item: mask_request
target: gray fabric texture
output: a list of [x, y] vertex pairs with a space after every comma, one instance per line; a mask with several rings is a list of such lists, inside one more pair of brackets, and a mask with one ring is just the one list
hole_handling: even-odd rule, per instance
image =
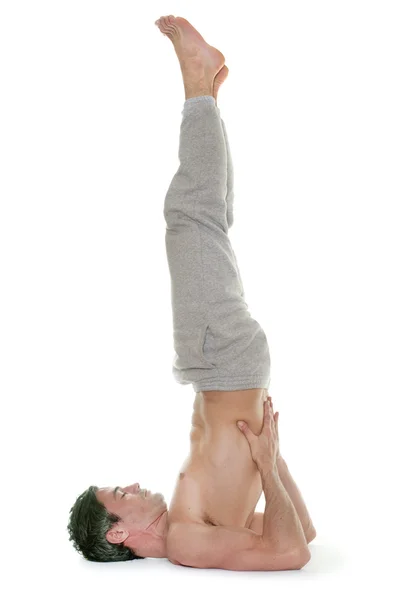
[[192, 384], [195, 392], [211, 390], [237, 390], [270, 387], [270, 356], [266, 335], [259, 323], [250, 316], [236, 257], [227, 232], [233, 224], [233, 167], [226, 129], [213, 96], [199, 96], [185, 101], [182, 113], [178, 155], [180, 164], [167, 191], [164, 204], [164, 215], [166, 223], [165, 245], [171, 280], [171, 296], [175, 358], [172, 365], [172, 372], [177, 382], [183, 385]]

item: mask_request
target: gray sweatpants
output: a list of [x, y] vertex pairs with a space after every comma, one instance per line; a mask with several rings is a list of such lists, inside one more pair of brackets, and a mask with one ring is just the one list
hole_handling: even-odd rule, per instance
[[249, 314], [237, 261], [227, 233], [233, 222], [233, 168], [225, 126], [213, 96], [200, 96], [185, 100], [180, 131], [179, 154], [180, 165], [170, 184], [165, 198], [164, 215], [167, 225], [165, 239], [167, 256], [171, 279], [174, 349], [176, 354], [173, 361], [172, 372], [177, 382], [184, 385], [192, 384], [195, 392], [207, 390], [237, 390], [270, 387], [270, 355], [266, 336], [261, 326]]

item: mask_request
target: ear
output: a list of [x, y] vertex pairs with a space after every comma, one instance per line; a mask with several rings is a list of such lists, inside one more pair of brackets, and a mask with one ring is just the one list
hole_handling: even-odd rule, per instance
[[114, 528], [106, 532], [106, 537], [107, 541], [114, 544], [118, 544], [124, 542], [127, 538], [129, 534], [126, 530], [118, 528]]

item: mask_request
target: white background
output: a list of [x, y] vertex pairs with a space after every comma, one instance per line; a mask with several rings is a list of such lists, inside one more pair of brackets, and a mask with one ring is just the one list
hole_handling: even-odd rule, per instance
[[[397, 167], [398, 163], [397, 12], [396, 2], [353, 0], [209, 2], [45, 1], [26, 2], [2, 1], [0, 9], [0, 194], [0, 375], [2, 416], [2, 566], [11, 586], [6, 597], [75, 598], [142, 597], [201, 597], [219, 593], [234, 597], [256, 594], [328, 598], [395, 585], [391, 568], [396, 546], [396, 501], [390, 494], [395, 483], [397, 375]], [[305, 499], [318, 534], [310, 546], [313, 558], [302, 571], [277, 573], [200, 570], [174, 566], [163, 558], [112, 564], [88, 563], [73, 549], [66, 531], [69, 508], [88, 485], [123, 486], [136, 482], [171, 499], [178, 470], [189, 450], [189, 433], [194, 393], [191, 386], [179, 386], [170, 374], [173, 357], [170, 284], [165, 247], [164, 195], [178, 166], [178, 140], [185, 90], [172, 44], [153, 23], [167, 13], [185, 17], [225, 56], [230, 73], [218, 96], [218, 104], [227, 127], [235, 170], [235, 222], [230, 232], [251, 313], [267, 333], [272, 365], [270, 392], [280, 416], [280, 449]], [[256, 509], [265, 509], [263, 496]]]

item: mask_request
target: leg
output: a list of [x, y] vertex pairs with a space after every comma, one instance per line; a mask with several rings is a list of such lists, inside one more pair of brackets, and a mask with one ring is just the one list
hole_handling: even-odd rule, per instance
[[227, 151], [219, 111], [212, 96], [202, 96], [186, 100], [184, 107], [180, 135], [179, 158], [181, 164], [170, 185], [165, 198], [164, 216], [167, 224], [166, 235], [166, 248], [171, 280], [175, 358], [173, 365], [173, 375], [178, 382], [184, 384], [192, 383], [196, 392], [207, 390], [238, 390], [269, 387], [270, 360], [266, 336], [259, 323], [251, 317], [244, 299], [235, 257], [228, 234], [226, 197], [227, 177]]
[[233, 213], [234, 191], [234, 175], [232, 159], [231, 154], [228, 137], [225, 124], [221, 118], [221, 120], [223, 131], [227, 154], [227, 193], [226, 197], [227, 211], [227, 217], [228, 227], [231, 228], [233, 224]]
[[171, 280], [175, 358], [173, 364], [173, 374], [180, 384], [192, 384], [196, 392], [207, 390], [241, 390], [257, 388], [268, 388], [270, 363], [266, 336], [258, 322], [251, 318], [245, 301], [235, 258], [228, 235], [227, 202], [227, 149], [219, 110], [213, 96], [205, 94], [191, 83], [190, 96], [185, 102], [180, 132], [179, 157], [180, 165], [172, 180], [165, 198], [164, 215], [167, 225], [165, 242]]
[[[227, 210], [227, 220], [229, 230], [232, 226], [234, 221], [233, 209], [234, 199], [234, 173], [232, 159], [228, 137], [224, 121], [221, 119], [226, 147], [227, 155], [227, 194], [226, 198]], [[228, 67], [224, 65], [215, 77], [213, 85], [213, 96], [215, 99], [217, 106], [217, 100], [219, 89], [228, 77], [229, 71]], [[243, 298], [244, 296], [244, 290], [236, 257], [234, 253], [235, 262], [242, 293]]]
[[[239, 285], [227, 234], [228, 230], [226, 211], [227, 156], [219, 111], [212, 96], [208, 95], [185, 100], [180, 133], [179, 154], [180, 165], [167, 191], [164, 207], [164, 215], [166, 222], [166, 250], [171, 279], [175, 360], [172, 372], [180, 383], [189, 383], [204, 375], [206, 369], [211, 371], [215, 368], [211, 358], [211, 348], [207, 359], [204, 355], [203, 347], [209, 323], [211, 308], [209, 297], [207, 265], [209, 253], [213, 254], [214, 259], [209, 267], [219, 281], [224, 269], [228, 270], [227, 282], [231, 285], [231, 278], [235, 270], [235, 284]], [[215, 285], [217, 295], [213, 301], [222, 302], [221, 287]]]
[[[227, 221], [229, 230], [232, 226], [234, 221], [233, 211], [234, 197], [234, 173], [232, 159], [226, 127], [224, 121], [221, 119], [227, 155], [227, 193], [226, 197], [227, 213]], [[240, 285], [242, 297], [245, 298], [244, 290], [242, 281], [236, 256], [232, 247], [231, 248], [234, 259]]]

